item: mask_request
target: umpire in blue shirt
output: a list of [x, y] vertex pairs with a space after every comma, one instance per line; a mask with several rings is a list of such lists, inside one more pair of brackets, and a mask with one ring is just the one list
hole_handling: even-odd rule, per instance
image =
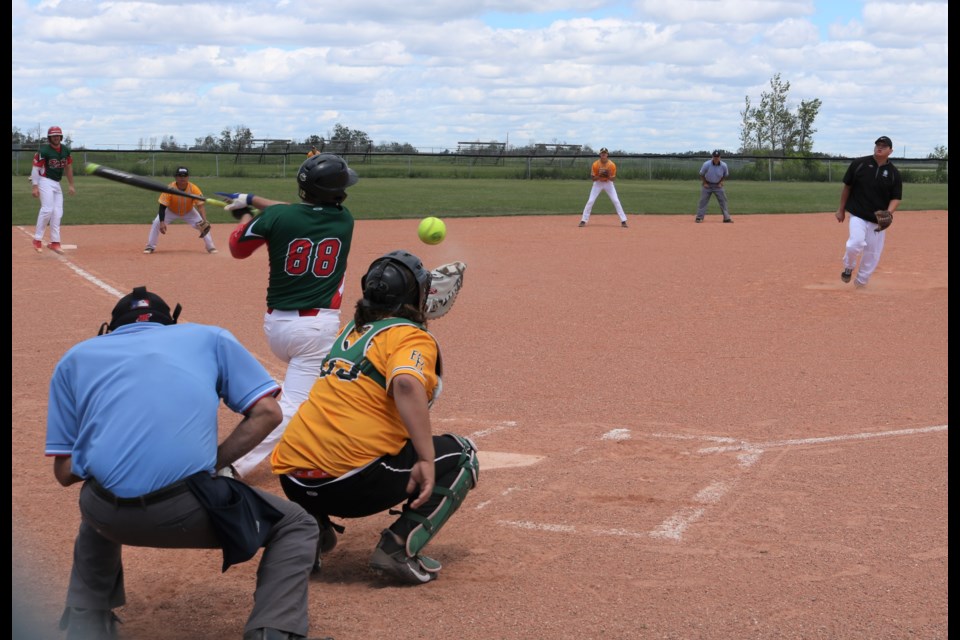
[[[57, 364], [50, 383], [45, 454], [53, 458], [53, 473], [62, 486], [83, 482], [79, 495], [81, 517], [61, 628], [67, 630], [67, 640], [115, 638], [117, 618], [112, 610], [125, 604], [122, 546], [223, 549], [223, 571], [231, 564], [252, 558], [260, 547], [265, 547], [258, 572], [253, 608], [245, 626], [243, 639], [304, 639], [308, 630], [308, 583], [319, 535], [316, 521], [298, 505], [235, 480], [213, 475], [255, 446], [282, 421], [278, 400], [279, 385], [227, 329], [201, 324], [176, 324], [180, 305], [172, 313], [161, 297], [139, 286], [119, 301], [98, 336], [72, 346]], [[244, 418], [218, 446], [218, 409], [221, 397], [226, 406]], [[184, 636], [195, 637], [200, 631], [183, 630]]]
[[699, 172], [702, 185], [695, 222], [699, 224], [703, 221], [711, 195], [715, 195], [720, 206], [724, 223], [733, 223], [729, 213], [723, 182], [729, 175], [729, 170], [727, 164], [721, 160], [721, 154], [719, 150], [714, 150], [710, 160], [704, 162]]

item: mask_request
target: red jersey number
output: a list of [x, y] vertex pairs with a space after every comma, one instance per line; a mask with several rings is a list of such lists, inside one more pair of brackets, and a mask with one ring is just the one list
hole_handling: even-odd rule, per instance
[[300, 276], [312, 271], [314, 276], [324, 278], [333, 274], [341, 251], [341, 241], [336, 238], [328, 238], [317, 243], [305, 238], [293, 240], [288, 247], [285, 270], [288, 275]]

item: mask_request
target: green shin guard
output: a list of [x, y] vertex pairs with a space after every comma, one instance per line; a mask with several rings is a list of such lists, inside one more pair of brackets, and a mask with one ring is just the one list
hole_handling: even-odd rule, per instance
[[462, 445], [462, 452], [458, 463], [459, 471], [450, 488], [436, 487], [433, 493], [444, 496], [441, 502], [431, 514], [426, 517], [405, 509], [402, 515], [418, 523], [408, 536], [406, 542], [406, 551], [408, 556], [415, 557], [438, 532], [446, 522], [459, 507], [470, 490], [477, 485], [479, 473], [479, 462], [475, 445], [469, 438], [447, 433]]

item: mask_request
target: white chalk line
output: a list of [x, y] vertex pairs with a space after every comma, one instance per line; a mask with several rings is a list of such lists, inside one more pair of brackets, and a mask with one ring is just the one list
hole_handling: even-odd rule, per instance
[[623, 440], [630, 439], [631, 433], [629, 429], [623, 428], [617, 428], [619, 429], [614, 429], [602, 435], [600, 439], [617, 440]]
[[[759, 459], [766, 449], [799, 446], [805, 446], [843, 441], [853, 441], [892, 436], [913, 435], [948, 430], [948, 424], [927, 427], [813, 438], [793, 439], [756, 444], [720, 436], [703, 436], [653, 433], [648, 435], [652, 437], [686, 440], [704, 440], [713, 442], [736, 443], [731, 445], [701, 448], [697, 453], [706, 454], [739, 451], [737, 458], [738, 468], [742, 470], [752, 467]], [[639, 538], [652, 538], [680, 542], [688, 528], [703, 517], [708, 506], [719, 503], [732, 490], [736, 483], [735, 479], [730, 481], [714, 481], [694, 495], [691, 501], [701, 506], [683, 507], [664, 520], [659, 526], [648, 532], [640, 532], [621, 529], [583, 529], [597, 535], [612, 535]], [[574, 525], [554, 524], [542, 524], [525, 521], [499, 520], [498, 524], [522, 529], [561, 533], [578, 533]], [[619, 428], [608, 431], [601, 436], [600, 440], [624, 440], [631, 438], [631, 430]], [[486, 506], [490, 500], [481, 505]]]
[[[109, 294], [117, 298], [118, 300], [128, 293], [120, 291], [85, 270], [74, 263], [68, 258], [63, 255], [52, 252], [54, 256], [58, 259], [80, 277]], [[277, 366], [274, 362], [274, 358], [265, 358], [257, 354], [253, 350], [248, 349], [263, 365], [274, 379], [278, 381], [282, 381], [285, 374], [285, 369]], [[32, 238], [32, 234], [28, 233], [22, 226], [17, 228], [26, 235]]]
[[80, 267], [74, 263], [68, 258], [61, 254], [56, 254], [54, 251], [54, 255], [63, 263], [83, 279], [118, 299], [123, 297], [125, 294]]
[[[80, 267], [63, 255], [52, 252], [54, 256], [83, 279], [118, 299], [124, 297], [125, 293], [118, 290]], [[17, 228], [28, 237], [34, 237], [26, 229], [21, 226]], [[76, 245], [63, 245], [64, 248], [76, 248]]]
[[595, 535], [600, 535], [622, 537], [647, 537], [647, 534], [623, 529], [581, 528], [571, 525], [552, 523], [538, 523], [526, 521], [497, 520], [498, 525], [528, 530], [544, 531], [554, 533], [575, 534], [579, 532], [591, 533]]
[[705, 508], [691, 508], [687, 507], [680, 510], [668, 518], [657, 528], [649, 532], [649, 536], [655, 538], [667, 539], [679, 542], [684, 532], [688, 529], [690, 525], [700, 519], [705, 512]]
[[874, 432], [800, 439], [792, 439], [755, 444], [744, 441], [728, 446], [707, 447], [699, 450], [698, 453], [706, 454], [745, 450], [764, 450], [776, 448], [859, 440], [872, 439], [894, 436], [911, 435], [944, 431], [948, 429], [948, 424], [928, 427], [905, 429], [881, 432]]

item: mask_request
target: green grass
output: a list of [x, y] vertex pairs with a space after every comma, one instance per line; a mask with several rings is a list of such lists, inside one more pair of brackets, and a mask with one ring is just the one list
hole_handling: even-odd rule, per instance
[[[590, 190], [590, 182], [585, 180], [449, 179], [367, 178], [350, 188], [347, 205], [358, 219], [420, 218], [426, 216], [455, 217], [580, 214]], [[75, 196], [65, 195], [65, 213], [62, 224], [145, 224], [156, 214], [158, 194], [93, 176], [77, 175]], [[839, 183], [761, 182], [739, 182], [732, 180], [726, 184], [730, 209], [732, 214], [831, 212], [836, 210], [841, 188]], [[617, 184], [618, 193], [627, 214], [694, 214], [700, 194], [699, 181], [643, 180], [620, 180]], [[294, 178], [235, 178], [195, 177], [196, 184], [210, 197], [217, 191], [254, 193], [268, 198], [289, 201], [298, 199]], [[901, 211], [937, 209], [947, 210], [947, 184], [907, 184]], [[31, 197], [30, 182], [24, 177], [13, 177], [12, 181], [13, 203], [12, 220], [14, 225], [35, 225], [39, 201]], [[233, 217], [221, 208], [207, 205], [208, 216], [213, 223], [231, 222]], [[613, 207], [605, 194], [601, 194], [594, 209], [596, 214], [613, 213]], [[712, 198], [708, 212], [719, 212], [716, 200]]]

